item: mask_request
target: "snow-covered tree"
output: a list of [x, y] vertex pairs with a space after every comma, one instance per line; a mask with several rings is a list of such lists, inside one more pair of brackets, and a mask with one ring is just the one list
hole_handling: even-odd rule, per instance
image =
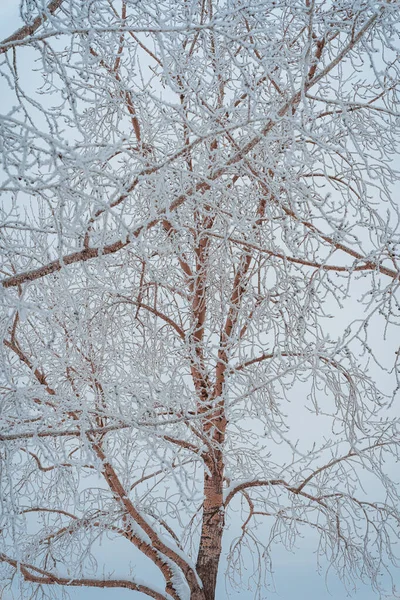
[[[24, 25], [0, 44], [3, 107], [1, 119], [1, 378], [1, 572], [5, 590], [9, 584], [24, 599], [51, 595], [71, 586], [122, 587], [158, 600], [214, 600], [217, 578], [226, 574], [231, 585], [251, 585], [257, 598], [269, 587], [274, 544], [292, 549], [299, 535], [314, 535], [319, 557], [334, 567], [348, 586], [358, 579], [370, 581], [377, 592], [387, 582], [400, 526], [400, 499], [393, 472], [400, 448], [396, 392], [398, 366], [394, 330], [399, 321], [400, 237], [395, 154], [400, 132], [399, 1], [393, 0], [54, 0], [22, 0], [20, 10]], [[128, 562], [142, 555], [157, 575], [147, 581], [132, 567], [119, 579], [95, 562], [101, 539], [111, 546], [124, 540]]]

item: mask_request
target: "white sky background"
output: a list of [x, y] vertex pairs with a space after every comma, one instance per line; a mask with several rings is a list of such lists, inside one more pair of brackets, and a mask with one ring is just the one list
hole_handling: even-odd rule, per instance
[[[322, 564], [322, 576], [318, 575], [314, 551], [316, 547], [316, 538], [308, 532], [306, 537], [297, 541], [297, 550], [292, 555], [283, 549], [277, 548], [274, 554], [275, 583], [277, 594], [268, 593], [269, 597], [285, 600], [343, 600], [348, 595], [333, 570], [325, 581], [325, 571]], [[137, 554], [132, 558], [128, 552], [132, 547], [119, 542], [114, 541], [108, 546], [104, 541], [98, 555], [104, 558], [104, 562], [107, 567], [105, 574], [114, 571], [113, 577], [123, 576], [129, 573], [129, 562], [134, 561], [135, 573], [143, 580], [154, 581], [154, 571], [148, 569], [145, 559], [137, 559]], [[123, 590], [105, 590], [83, 588], [67, 590], [72, 600], [122, 600], [148, 598], [140, 593]], [[19, 10], [19, 0], [0, 0], [0, 40], [8, 36], [20, 25]], [[379, 597], [366, 586], [360, 585], [358, 593], [351, 595], [357, 600], [375, 600]], [[394, 353], [396, 340], [392, 339], [387, 344], [380, 340], [382, 352]], [[249, 600], [253, 598], [253, 592], [242, 592], [236, 594], [232, 592], [232, 599], [237, 600]], [[224, 581], [221, 576], [217, 596], [218, 600], [226, 598]], [[24, 77], [29, 77], [31, 65], [25, 64], [22, 68]], [[0, 98], [4, 98], [6, 87], [4, 81], [0, 81]], [[304, 428], [304, 437], [311, 439], [314, 433]], [[335, 332], [335, 322], [327, 322], [327, 329]], [[296, 408], [292, 403], [291, 408], [294, 418], [298, 417]], [[354, 305], [348, 308], [355, 316], [358, 307]], [[232, 533], [228, 532], [225, 541], [227, 547]], [[400, 571], [396, 578], [400, 589]], [[2, 597], [2, 600], [11, 600], [12, 596]], [[380, 337], [379, 328], [375, 334]]]

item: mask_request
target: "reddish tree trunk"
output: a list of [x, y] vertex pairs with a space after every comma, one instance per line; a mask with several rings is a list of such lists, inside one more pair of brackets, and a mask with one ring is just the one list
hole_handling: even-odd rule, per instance
[[214, 461], [210, 469], [211, 473], [205, 473], [204, 478], [204, 494], [203, 519], [200, 544], [200, 548], [196, 566], [198, 574], [202, 580], [205, 600], [215, 600], [215, 594], [218, 570], [221, 553], [225, 516], [223, 502], [223, 468], [222, 453], [216, 450], [214, 457]]

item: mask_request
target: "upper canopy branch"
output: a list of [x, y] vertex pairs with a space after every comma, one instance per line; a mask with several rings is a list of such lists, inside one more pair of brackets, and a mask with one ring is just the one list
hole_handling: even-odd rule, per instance
[[[292, 108], [298, 105], [304, 90], [308, 91], [318, 82], [330, 73], [348, 54], [374, 24], [386, 7], [380, 7], [379, 11], [372, 16], [350, 40], [330, 63], [306, 82], [304, 87], [293, 94], [276, 112], [276, 116], [269, 118], [260, 133], [256, 135], [226, 161], [224, 165], [216, 169], [208, 178], [201, 181], [181, 194], [170, 204], [168, 211], [164, 209], [158, 212], [158, 216], [146, 225], [137, 226], [130, 235], [111, 244], [95, 248], [86, 247], [79, 251], [72, 253], [41, 267], [3, 279], [2, 283], [3, 287], [15, 287], [25, 282], [34, 281], [62, 269], [66, 265], [82, 262], [101, 256], [117, 252], [126, 246], [145, 229], [152, 228], [166, 213], [174, 211], [197, 192], [211, 189], [211, 185], [227, 172], [229, 168], [243, 160], [271, 131]], [[322, 239], [353, 256], [362, 259], [361, 255], [343, 245], [334, 241], [331, 237], [322, 235]], [[111, 204], [115, 207], [135, 188], [139, 180], [136, 176], [134, 180], [123, 195]], [[173, 161], [188, 150], [185, 145], [184, 148], [165, 161], [163, 166]], [[393, 277], [393, 272], [385, 267], [375, 265], [382, 273]], [[151, 174], [160, 167], [155, 166], [144, 169], [141, 175]], [[54, 4], [54, 10], [61, 4], [61, 0], [57, 0]], [[204, 138], [198, 138], [191, 145], [200, 143]], [[287, 208], [287, 213], [295, 217], [294, 213]], [[306, 224], [315, 231], [319, 231], [311, 224]]]
[[0, 54], [6, 53], [8, 49], [10, 49], [12, 42], [24, 40], [27, 36], [32, 36], [37, 30], [47, 19], [49, 14], [52, 14], [60, 7], [64, 0], [52, 0], [48, 5], [43, 13], [37, 16], [31, 24], [23, 26], [16, 31], [10, 36], [0, 42]]

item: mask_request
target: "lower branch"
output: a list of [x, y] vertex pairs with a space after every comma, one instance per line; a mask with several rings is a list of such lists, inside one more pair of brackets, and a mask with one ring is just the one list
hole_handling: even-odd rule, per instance
[[0, 562], [5, 562], [19, 570], [25, 581], [33, 583], [49, 585], [57, 585], [79, 587], [116, 588], [125, 588], [140, 592], [156, 600], [169, 600], [170, 596], [165, 595], [147, 586], [130, 581], [120, 579], [116, 580], [110, 579], [105, 580], [84, 578], [76, 579], [72, 579], [58, 576], [46, 570], [44, 570], [27, 563], [21, 563], [9, 557], [4, 554], [0, 554]]

